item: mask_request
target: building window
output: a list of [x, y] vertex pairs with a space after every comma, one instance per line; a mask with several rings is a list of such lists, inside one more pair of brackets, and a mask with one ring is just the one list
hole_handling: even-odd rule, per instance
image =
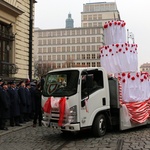
[[92, 41], [94, 44], [95, 40], [95, 37], [92, 37]]
[[87, 54], [87, 59], [90, 59], [90, 54]]
[[94, 22], [93, 25], [93, 27], [97, 27], [97, 22]]
[[48, 53], [51, 53], [51, 47], [48, 47]]
[[70, 38], [67, 38], [67, 44], [70, 44]]
[[97, 14], [93, 15], [93, 20], [97, 20], [97, 15], [95, 15]]
[[46, 39], [43, 40], [43, 45], [46, 45]]
[[85, 35], [85, 30], [84, 29], [80, 30], [82, 31], [82, 35]]
[[42, 56], [38, 56], [38, 61], [42, 61]]
[[43, 32], [43, 37], [46, 37], [47, 36], [47, 32]]
[[90, 37], [87, 37], [87, 43], [90, 43]]
[[62, 44], [65, 44], [65, 39], [62, 39]]
[[101, 20], [102, 18], [102, 14], [98, 14], [98, 20]]
[[97, 42], [100, 43], [101, 42], [101, 38], [99, 37], [97, 37]]
[[77, 54], [77, 60], [80, 59], [80, 54]]
[[46, 61], [46, 55], [43, 56], [43, 61]]
[[47, 53], [47, 50], [44, 46], [43, 51], [43, 53]]
[[60, 53], [61, 51], [61, 47], [57, 47], [57, 52]]
[[88, 20], [92, 20], [92, 15], [88, 15]]
[[84, 37], [81, 39], [83, 44], [84, 42], [85, 44], [85, 38]]
[[42, 32], [38, 32], [38, 37], [42, 37]]
[[75, 46], [72, 46], [72, 52], [75, 52]]
[[87, 21], [87, 15], [83, 15], [83, 20], [86, 21]]
[[87, 62], [87, 66], [90, 67], [90, 62]]
[[95, 54], [92, 54], [92, 59], [95, 59]]
[[100, 62], [97, 62], [97, 67], [100, 67]]
[[53, 31], [52, 34], [55, 38], [56, 35], [56, 31]]
[[52, 44], [56, 44], [56, 39], [53, 39], [52, 42]]
[[56, 53], [56, 47], [53, 47], [52, 50], [53, 53]]
[[87, 46], [87, 51], [90, 51], [90, 46]]
[[[7, 65], [3, 65], [3, 63], [9, 63], [10, 51], [10, 50], [13, 51], [12, 46], [14, 39], [14, 34], [12, 32], [12, 25], [4, 23], [0, 21], [0, 74], [3, 74], [1, 73], [9, 75], [9, 66]], [[4, 71], [5, 70], [7, 71]]]
[[59, 60], [61, 60], [61, 55], [57, 55], [57, 60], [61, 61]]
[[61, 40], [59, 39], [57, 39], [57, 44], [61, 44]]
[[53, 55], [52, 58], [53, 61], [57, 60], [56, 59], [56, 55]]
[[92, 23], [88, 23], [88, 27], [92, 27]]
[[92, 67], [96, 67], [95, 64], [95, 62], [92, 62]]
[[62, 55], [62, 60], [65, 60], [65, 55]]
[[93, 51], [94, 53], [95, 49], [95, 45], [92, 45], [92, 47], [91, 51]]
[[42, 52], [42, 48], [38, 48], [38, 54], [41, 54]]
[[70, 34], [70, 30], [67, 30], [67, 36], [71, 35]]
[[61, 34], [60, 31], [57, 31], [57, 35], [58, 37], [62, 35]]
[[79, 53], [80, 49], [80, 46], [77, 46], [77, 50]]
[[72, 34], [74, 37], [75, 33], [75, 30], [72, 30]]
[[51, 43], [51, 39], [48, 39], [48, 45], [52, 44]]
[[57, 68], [61, 68], [61, 64], [59, 63], [57, 63]]
[[77, 43], [80, 43], [80, 38], [77, 38]]
[[83, 23], [83, 27], [87, 27], [87, 23]]
[[77, 30], [77, 35], [80, 35], [80, 30]]
[[75, 38], [72, 38], [72, 42], [74, 45], [75, 41]]
[[85, 54], [82, 54], [82, 59], [85, 59]]
[[48, 55], [48, 60], [51, 61], [51, 55]]
[[70, 52], [70, 47], [68, 45], [67, 50], [67, 52]]
[[85, 51], [85, 46], [82, 46], [82, 51]]
[[62, 47], [62, 52], [65, 52], [65, 47]]
[[42, 40], [38, 40], [38, 45], [42, 45]]

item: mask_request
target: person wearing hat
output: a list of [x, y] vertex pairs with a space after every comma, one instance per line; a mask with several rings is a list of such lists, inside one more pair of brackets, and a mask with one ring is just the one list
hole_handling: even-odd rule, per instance
[[2, 88], [1, 93], [0, 108], [0, 119], [1, 117], [0, 122], [0, 130], [8, 130], [8, 128], [6, 126], [6, 122], [8, 118], [9, 120], [10, 114], [10, 99], [8, 91], [7, 92], [8, 87], [6, 82], [4, 82], [1, 84]]
[[19, 124], [20, 112], [20, 101], [18, 93], [18, 90], [16, 88], [16, 83], [14, 81], [10, 81], [10, 88], [8, 88], [8, 92], [10, 97], [11, 102], [10, 111], [10, 126], [22, 126]]
[[20, 81], [19, 86], [18, 92], [20, 100], [20, 123], [25, 123], [26, 122], [25, 119], [25, 115], [27, 111], [26, 100], [25, 86], [25, 82], [24, 81]]

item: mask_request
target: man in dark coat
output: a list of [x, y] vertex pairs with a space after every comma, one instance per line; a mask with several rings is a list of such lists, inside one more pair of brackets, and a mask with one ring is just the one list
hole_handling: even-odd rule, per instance
[[37, 122], [37, 118], [38, 120], [39, 126], [43, 125], [41, 124], [42, 118], [41, 101], [41, 84], [39, 84], [41, 83], [37, 84], [35, 92], [35, 99], [34, 104], [35, 102], [34, 106], [35, 104], [35, 110], [33, 123], [33, 127], [36, 127]]
[[6, 122], [8, 118], [9, 120], [10, 114], [10, 99], [7, 89], [8, 89], [7, 84], [5, 81], [1, 86], [2, 86], [2, 90], [0, 92], [0, 97], [1, 95], [0, 100], [0, 115], [1, 119], [0, 128], [2, 130], [8, 130], [7, 126], [6, 128]]
[[27, 107], [26, 103], [27, 105], [26, 100], [25, 86], [25, 82], [24, 81], [20, 81], [19, 86], [18, 92], [20, 100], [20, 123], [25, 123], [26, 121], [25, 120], [25, 116], [27, 112]]
[[25, 92], [27, 107], [26, 117], [26, 121], [29, 121], [30, 119], [31, 112], [32, 108], [31, 99], [31, 94], [29, 88], [30, 90], [30, 83], [27, 83], [26, 85]]
[[10, 111], [10, 126], [14, 126], [14, 125], [18, 126], [22, 126], [19, 124], [20, 112], [20, 101], [18, 93], [18, 90], [16, 88], [16, 83], [13, 81], [11, 81], [10, 84], [10, 88], [8, 88], [8, 92], [10, 97], [11, 102]]
[[30, 117], [32, 120], [34, 115], [35, 109], [35, 104], [34, 106], [35, 102], [34, 103], [35, 99], [35, 95], [36, 83], [32, 82], [30, 84], [31, 88], [30, 86], [31, 99], [31, 107], [32, 105], [31, 109], [31, 113]]

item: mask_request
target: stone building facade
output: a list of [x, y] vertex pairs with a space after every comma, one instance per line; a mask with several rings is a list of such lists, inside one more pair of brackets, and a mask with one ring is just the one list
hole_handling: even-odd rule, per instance
[[[32, 70], [32, 63], [31, 61], [30, 66], [29, 65], [29, 58], [32, 62], [32, 41], [30, 42], [31, 38], [32, 40], [32, 31], [30, 27], [32, 27], [31, 23], [33, 23], [34, 9], [34, 5], [35, 1], [33, 0], [1, 0], [0, 3], [0, 77], [4, 78], [15, 79], [20, 79], [27, 78], [29, 75], [29, 69]], [[28, 55], [31, 54], [31, 56]], [[32, 19], [31, 17], [32, 14]]]

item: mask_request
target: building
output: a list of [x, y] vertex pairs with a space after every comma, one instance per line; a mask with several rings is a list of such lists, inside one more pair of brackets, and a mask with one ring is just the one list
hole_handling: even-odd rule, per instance
[[32, 75], [32, 45], [32, 24], [34, 20], [32, 19], [34, 15], [33, 13], [34, 11], [34, 5], [35, 1], [33, 0], [4, 0], [0, 0], [0, 76], [1, 78], [16, 79], [24, 79], [28, 77], [30, 75]]
[[109, 21], [112, 20], [120, 20], [120, 15], [117, 9], [117, 6], [115, 2], [99, 2], [95, 3], [87, 3], [83, 5], [83, 12], [81, 12], [81, 27], [95, 27], [99, 26], [99, 27], [104, 25], [104, 23]]
[[140, 66], [140, 71], [144, 72], [148, 72], [150, 75], [150, 63], [145, 63]]
[[[40, 67], [39, 71], [43, 66], [45, 71], [46, 66], [49, 68], [46, 71], [56, 68], [70, 67], [77, 66], [88, 66], [93, 67], [100, 66], [99, 49], [101, 47], [104, 45], [103, 30], [103, 26], [102, 26], [105, 22], [109, 20], [120, 19], [119, 13], [117, 9], [116, 4], [115, 2], [108, 3], [104, 2], [105, 3], [88, 3], [83, 5], [83, 11], [81, 14], [81, 27], [77, 28], [68, 27], [67, 21], [66, 24], [66, 28], [58, 29], [42, 29], [36, 28], [34, 32], [35, 37], [34, 41], [35, 58], [35, 66]], [[71, 14], [69, 13], [68, 17], [71, 18]], [[37, 75], [37, 67], [35, 71]], [[73, 19], [69, 20], [73, 21]]]

